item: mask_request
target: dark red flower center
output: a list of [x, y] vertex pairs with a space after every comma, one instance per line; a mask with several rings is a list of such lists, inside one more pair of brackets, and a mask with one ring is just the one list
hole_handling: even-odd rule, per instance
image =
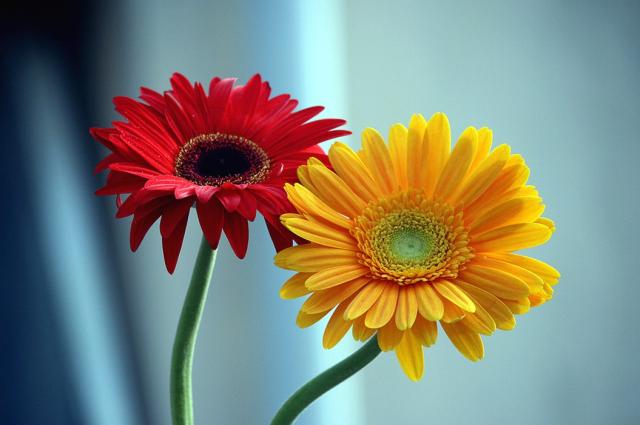
[[193, 138], [182, 147], [177, 157], [175, 168], [176, 175], [192, 181], [197, 184], [202, 185], [220, 186], [224, 183], [247, 184], [253, 184], [263, 181], [267, 176], [270, 170], [270, 161], [266, 152], [259, 146], [253, 142], [243, 137], [218, 133], [201, 135]]

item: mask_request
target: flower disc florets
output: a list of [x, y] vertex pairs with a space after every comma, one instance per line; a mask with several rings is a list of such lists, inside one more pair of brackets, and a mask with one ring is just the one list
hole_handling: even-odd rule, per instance
[[362, 253], [361, 260], [371, 271], [373, 277], [390, 280], [402, 285], [430, 281], [440, 277], [456, 277], [461, 266], [473, 256], [471, 250], [467, 247], [468, 235], [462, 223], [462, 213], [445, 204], [428, 200], [418, 191], [413, 190], [380, 200], [367, 206], [362, 215], [354, 219], [355, 224], [353, 234]]

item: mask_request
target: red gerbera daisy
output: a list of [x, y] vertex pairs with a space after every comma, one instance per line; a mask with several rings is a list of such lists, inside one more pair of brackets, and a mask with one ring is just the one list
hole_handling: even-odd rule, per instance
[[[312, 155], [324, 161], [326, 157], [317, 143], [350, 133], [344, 130], [335, 130], [346, 122], [340, 119], [324, 119], [308, 121], [324, 109], [320, 105], [294, 112], [298, 102], [285, 93], [271, 98], [270, 85], [255, 74], [244, 86], [234, 86], [236, 79], [212, 78], [207, 93], [199, 82], [194, 84], [177, 72], [171, 79], [172, 90], [161, 93], [141, 87], [141, 102], [127, 97], [114, 97], [115, 108], [127, 121], [115, 121], [111, 128], [91, 128], [92, 136], [113, 152], [97, 165], [97, 171], [109, 170], [106, 185], [97, 191], [98, 195], [117, 195], [118, 211], [116, 217], [133, 216], [130, 239], [131, 249], [135, 251], [152, 224], [159, 219], [165, 263], [170, 274], [174, 271], [182, 244], [190, 209], [195, 204], [199, 221], [207, 241], [215, 250], [223, 230], [236, 256], [244, 258], [248, 243], [248, 221], [253, 221], [257, 212], [263, 216], [277, 251], [290, 246], [293, 236], [280, 224], [279, 215], [292, 210], [283, 188], [284, 183], [296, 180], [295, 169]], [[122, 194], [130, 194], [124, 202], [119, 201]]]

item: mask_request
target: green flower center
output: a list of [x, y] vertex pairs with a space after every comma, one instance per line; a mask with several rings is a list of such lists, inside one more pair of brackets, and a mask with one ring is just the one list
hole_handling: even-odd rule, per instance
[[400, 230], [391, 236], [389, 244], [389, 250], [391, 255], [398, 261], [419, 261], [428, 258], [433, 249], [433, 239], [431, 235], [425, 233], [419, 229], [410, 228]]
[[448, 205], [426, 198], [421, 190], [409, 190], [404, 192], [400, 192], [367, 205], [360, 215], [354, 218], [354, 226], [350, 231], [358, 243], [360, 263], [370, 269], [372, 278], [390, 281], [403, 285], [433, 281], [439, 278], [455, 278], [466, 262], [474, 256], [468, 244], [468, 234], [465, 228], [461, 211], [457, 211]]
[[436, 266], [446, 259], [450, 246], [448, 238], [448, 229], [437, 219], [431, 214], [427, 214], [417, 211], [408, 210], [389, 214], [380, 220], [372, 230], [370, 238], [373, 254], [382, 265], [398, 272], [419, 268]]

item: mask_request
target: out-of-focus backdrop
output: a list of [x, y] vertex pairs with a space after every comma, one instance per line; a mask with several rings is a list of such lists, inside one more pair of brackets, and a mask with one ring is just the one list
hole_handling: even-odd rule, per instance
[[[168, 370], [174, 330], [199, 239], [197, 220], [191, 220], [176, 274], [169, 276], [163, 266], [158, 230], [153, 228], [135, 255], [128, 248], [129, 220], [115, 220], [114, 200], [92, 196], [105, 177], [93, 175], [93, 166], [105, 154], [87, 133], [90, 126], [107, 126], [115, 117], [110, 101], [114, 95], [136, 96], [140, 84], [163, 91], [175, 70], [206, 82], [214, 75], [246, 77], [260, 71], [277, 92], [289, 91], [305, 105], [325, 104], [328, 116], [344, 116], [355, 135], [343, 140], [357, 148], [361, 129], [371, 125], [385, 133], [393, 122], [408, 122], [411, 113], [447, 112], [457, 135], [468, 125], [492, 127], [497, 142], [507, 142], [526, 158], [558, 230], [551, 242], [533, 253], [559, 268], [563, 276], [552, 301], [519, 320], [516, 330], [485, 338], [486, 359], [476, 364], [464, 360], [444, 337], [426, 353], [426, 374], [419, 384], [406, 379], [392, 354], [386, 354], [302, 415], [300, 424], [634, 424], [639, 423], [640, 335], [637, 324], [639, 182], [637, 175], [640, 111], [640, 3], [633, 1], [322, 1], [155, 1], [45, 2], [27, 0], [2, 6], [0, 82], [1, 273], [0, 320], [0, 424], [169, 425]], [[347, 338], [330, 353], [321, 349], [321, 327], [302, 331], [293, 324], [299, 303], [278, 299], [278, 288], [288, 274], [272, 266], [272, 248], [263, 225], [255, 225], [246, 261], [236, 260], [225, 242], [221, 248], [195, 358], [195, 414], [199, 424], [265, 424], [292, 390], [357, 347]]]

